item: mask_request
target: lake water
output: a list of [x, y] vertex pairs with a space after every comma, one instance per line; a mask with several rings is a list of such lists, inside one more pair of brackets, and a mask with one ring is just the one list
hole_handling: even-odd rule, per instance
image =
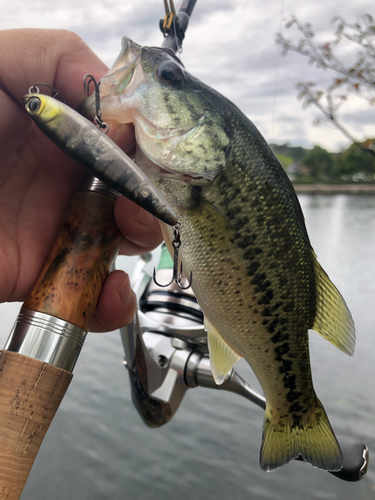
[[[258, 462], [263, 416], [262, 410], [236, 395], [200, 388], [190, 390], [173, 420], [163, 428], [151, 430], [144, 425], [132, 405], [128, 377], [122, 363], [123, 351], [118, 331], [107, 334], [89, 334], [78, 362], [72, 383], [46, 437], [22, 496], [22, 500], [177, 500], [222, 500], [304, 499], [366, 500], [375, 498], [375, 466], [371, 461], [367, 477], [359, 483], [346, 483], [307, 464], [294, 462], [270, 474], [261, 471]], [[357, 344], [355, 356], [351, 359], [312, 332], [310, 340], [313, 377], [317, 393], [324, 404], [337, 434], [354, 436], [366, 443], [371, 453], [375, 451], [375, 396], [374, 375], [375, 353], [375, 195], [300, 195], [311, 241], [320, 261], [347, 301], [357, 326]], [[1, 341], [3, 345], [19, 309], [19, 304], [5, 304], [0, 307]], [[258, 388], [257, 381], [246, 363], [239, 362], [238, 370], [247, 381]], [[120, 267], [130, 268], [134, 261], [121, 259]]]

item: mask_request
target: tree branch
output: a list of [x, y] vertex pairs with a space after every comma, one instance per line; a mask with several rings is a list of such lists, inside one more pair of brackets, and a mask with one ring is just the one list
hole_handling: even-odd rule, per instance
[[[308, 58], [310, 63], [315, 64], [318, 69], [324, 69], [332, 71], [336, 74], [327, 88], [322, 90], [313, 90], [315, 83], [300, 83], [296, 86], [299, 92], [298, 98], [303, 100], [304, 107], [314, 104], [320, 110], [324, 117], [332, 123], [348, 139], [363, 149], [359, 142], [342, 126], [337, 117], [337, 111], [348, 98], [353, 94], [365, 99], [372, 105], [375, 101], [375, 23], [370, 15], [366, 14], [362, 16], [363, 26], [357, 23], [349, 24], [339, 17], [333, 18], [332, 23], [338, 23], [334, 39], [317, 46], [313, 39], [315, 36], [310, 23], [302, 24], [294, 15], [286, 25], [287, 29], [295, 26], [302, 35], [298, 43], [294, 43], [287, 39], [279, 32], [276, 36], [276, 43], [282, 47], [282, 52], [284, 56], [290, 51], [294, 51]], [[360, 46], [363, 50], [357, 51], [355, 62], [350, 66], [345, 65], [335, 51], [344, 40]], [[324, 96], [327, 101], [327, 108], [322, 104], [320, 99]], [[367, 149], [371, 154], [375, 155], [375, 150]], [[334, 93], [341, 88], [341, 94]]]

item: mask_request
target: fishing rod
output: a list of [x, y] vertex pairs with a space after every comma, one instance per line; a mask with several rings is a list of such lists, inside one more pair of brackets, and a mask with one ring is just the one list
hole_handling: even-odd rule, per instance
[[[73, 198], [52, 251], [33, 289], [23, 305], [5, 349], [0, 352], [0, 491], [9, 500], [19, 499], [41, 444], [72, 379], [72, 372], [84, 342], [104, 280], [116, 257], [123, 238], [114, 221], [113, 212], [118, 192], [92, 177], [87, 177]], [[181, 47], [182, 37], [196, 0], [183, 2], [177, 16], [166, 22], [164, 47]], [[175, 338], [174, 343], [183, 354], [186, 350], [182, 338]], [[169, 369], [168, 357], [160, 357], [160, 365]], [[206, 368], [200, 364], [202, 373], [211, 376]], [[140, 337], [134, 337], [136, 342], [140, 341]], [[165, 412], [170, 411], [165, 403]], [[38, 105], [33, 101], [32, 107]]]
[[166, 13], [164, 19], [160, 20], [160, 28], [165, 38], [162, 44], [162, 48], [168, 48], [175, 53], [181, 50], [182, 44], [189, 21], [197, 0], [182, 0], [177, 13], [174, 6], [173, 0], [170, 0], [170, 5], [168, 5], [168, 1], [164, 0], [165, 11]]
[[[42, 442], [73, 377], [72, 373], [83, 345], [104, 281], [118, 254], [123, 237], [116, 225], [114, 217], [114, 208], [119, 192], [89, 174], [81, 183], [71, 202], [52, 250], [32, 290], [23, 305], [5, 347], [0, 354], [0, 497], [9, 500], [19, 500]], [[165, 42], [181, 45], [195, 1], [183, 1], [176, 17], [174, 7], [165, 28]], [[38, 97], [34, 95], [26, 103], [31, 111], [38, 107]], [[85, 138], [94, 149], [96, 142], [89, 133]], [[101, 165], [103, 172], [110, 163], [104, 161]], [[138, 203], [147, 210], [147, 204], [143, 205], [141, 196]], [[166, 210], [175, 222], [174, 216], [164, 204]], [[98, 177], [102, 172], [99, 164]], [[80, 144], [86, 142], [80, 137]], [[168, 26], [174, 30], [168, 32]], [[139, 189], [141, 195], [145, 190]], [[95, 161], [89, 167], [95, 166]]]

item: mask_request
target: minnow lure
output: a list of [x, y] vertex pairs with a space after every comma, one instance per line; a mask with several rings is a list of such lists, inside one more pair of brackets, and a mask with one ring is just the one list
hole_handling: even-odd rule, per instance
[[26, 95], [22, 98], [26, 110], [40, 129], [61, 149], [69, 156], [84, 166], [94, 175], [106, 184], [167, 224], [174, 227], [178, 221], [176, 215], [163, 196], [140, 169], [136, 165], [114, 142], [104, 134], [92, 123], [68, 106], [54, 98], [44, 95], [32, 93]]

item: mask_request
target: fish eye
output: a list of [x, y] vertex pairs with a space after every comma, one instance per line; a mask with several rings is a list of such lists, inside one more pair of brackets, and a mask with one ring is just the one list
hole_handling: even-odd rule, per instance
[[183, 72], [179, 66], [171, 62], [167, 62], [160, 65], [157, 70], [157, 75], [160, 80], [164, 83], [168, 85], [175, 86], [181, 83], [184, 77]]
[[31, 112], [36, 112], [40, 108], [41, 102], [39, 98], [35, 97], [34, 97], [30, 99], [28, 103], [28, 107]]

